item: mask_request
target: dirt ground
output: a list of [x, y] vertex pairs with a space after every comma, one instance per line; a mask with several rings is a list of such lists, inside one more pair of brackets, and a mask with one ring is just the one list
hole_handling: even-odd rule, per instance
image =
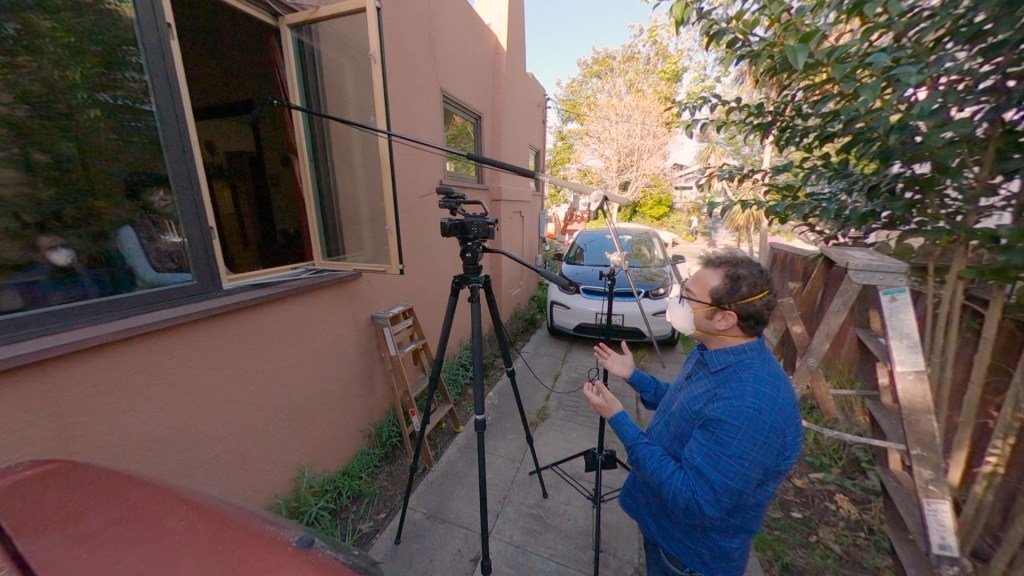
[[880, 494], [845, 488], [831, 480], [825, 480], [818, 469], [802, 461], [779, 490], [766, 518], [762, 532], [755, 541], [755, 549], [766, 575], [806, 575], [877, 576], [897, 574], [888, 540], [881, 528], [882, 507]]

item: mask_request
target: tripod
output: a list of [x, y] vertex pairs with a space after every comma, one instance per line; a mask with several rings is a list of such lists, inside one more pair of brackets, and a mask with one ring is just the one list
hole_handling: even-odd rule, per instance
[[[483, 371], [483, 340], [479, 291], [483, 290], [506, 372], [512, 387], [524, 433], [534, 464], [533, 472], [537, 474], [543, 497], [548, 497], [516, 379], [506, 336], [501, 328], [502, 324], [489, 276], [482, 273], [481, 256], [485, 253], [501, 254], [548, 277], [554, 276], [503, 250], [488, 248], [484, 243], [484, 236], [493, 237], [493, 226], [488, 230], [489, 219], [481, 219], [480, 215], [472, 215], [465, 220], [454, 219], [442, 220], [442, 236], [458, 235], [463, 272], [453, 277], [435, 359], [432, 366], [423, 413], [424, 418], [419, 431], [406, 487], [395, 543], [400, 544], [413, 483], [426, 431], [430, 422], [432, 401], [439, 383], [444, 357], [459, 296], [462, 290], [468, 288], [471, 311], [471, 351], [473, 371], [474, 427], [477, 437], [477, 447], [481, 548], [481, 573], [485, 576], [491, 574], [487, 505], [485, 438], [486, 422]], [[456, 200], [461, 204], [475, 202]]]
[[[606, 419], [600, 417], [596, 447], [589, 448], [530, 472], [539, 476], [541, 471], [550, 469], [578, 492], [590, 501], [594, 510], [593, 548], [594, 552], [594, 576], [599, 574], [601, 546], [601, 514], [602, 504], [618, 497], [620, 487], [607, 493], [602, 493], [602, 471], [616, 469], [620, 466], [629, 471], [629, 466], [617, 457], [616, 452], [605, 448]], [[611, 338], [613, 322], [613, 308], [616, 279], [616, 266], [611, 266], [607, 272], [602, 272], [601, 277], [607, 281], [605, 324], [605, 344], [611, 347]], [[585, 473], [595, 472], [595, 484], [592, 491], [562, 469], [561, 465], [583, 457]], [[609, 373], [607, 369], [602, 369], [602, 384], [607, 387]]]

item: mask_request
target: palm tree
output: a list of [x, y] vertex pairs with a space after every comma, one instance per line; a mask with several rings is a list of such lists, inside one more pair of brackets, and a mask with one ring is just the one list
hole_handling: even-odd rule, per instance
[[725, 225], [736, 234], [738, 248], [743, 239], [747, 240], [749, 256], [753, 257], [753, 230], [758, 227], [766, 230], [764, 211], [752, 203], [761, 198], [760, 185], [753, 183], [733, 184], [715, 176], [718, 170], [725, 166], [751, 162], [751, 150], [739, 150], [718, 133], [710, 130], [702, 137], [703, 145], [696, 155], [696, 163], [705, 169], [704, 188], [715, 198], [728, 200], [729, 207], [722, 215]]
[[752, 259], [754, 256], [754, 249], [753, 232], [756, 227], [763, 226], [765, 216], [763, 210], [752, 204], [745, 203], [744, 201], [754, 201], [761, 197], [756, 185], [745, 185], [735, 189], [730, 198], [733, 202], [723, 216], [725, 224], [732, 230], [737, 233], [737, 247], [740, 247], [740, 232], [748, 245], [748, 254]]

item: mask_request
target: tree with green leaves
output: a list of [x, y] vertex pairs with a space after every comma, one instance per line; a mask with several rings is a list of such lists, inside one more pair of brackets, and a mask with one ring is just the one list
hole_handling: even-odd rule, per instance
[[672, 105], [685, 69], [677, 42], [667, 22], [635, 29], [630, 41], [616, 48], [595, 50], [589, 58], [580, 61], [578, 74], [564, 84], [559, 82], [555, 99], [560, 117], [553, 144], [554, 158], [547, 166], [553, 175], [581, 182], [635, 199], [659, 196], [654, 192], [672, 193], [665, 175], [673, 123]]
[[[762, 140], [772, 136], [787, 160], [771, 170], [725, 171], [731, 179], [754, 179], [785, 173], [796, 178], [769, 184], [768, 211], [775, 219], [798, 218], [831, 237], [853, 228], [865, 233], [883, 229], [955, 245], [959, 240], [1008, 241], [1012, 231], [977, 227], [980, 222], [1008, 214], [1019, 218], [1021, 208], [1020, 172], [1024, 165], [1021, 125], [1024, 121], [1021, 19], [1024, 7], [1014, 1], [925, 2], [815, 1], [761, 0], [755, 1], [678, 0], [671, 11], [678, 25], [696, 25], [708, 43], [721, 48], [728, 64], [749, 66], [755, 78], [770, 79], [779, 91], [771, 106], [763, 100], [727, 99], [711, 94], [682, 105], [692, 128], [732, 129]], [[1010, 242], [997, 243], [1000, 262], [1009, 263], [1015, 256]]]

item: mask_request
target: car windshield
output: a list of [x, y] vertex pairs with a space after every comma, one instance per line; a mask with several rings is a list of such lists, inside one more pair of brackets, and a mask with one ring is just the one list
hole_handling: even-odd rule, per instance
[[[609, 231], [586, 231], [580, 233], [568, 251], [564, 260], [566, 264], [592, 266], [605, 266], [609, 264], [608, 255], [616, 250]], [[618, 237], [623, 251], [629, 253], [629, 267], [661, 267], [667, 264], [657, 235], [653, 233], [619, 230]]]

